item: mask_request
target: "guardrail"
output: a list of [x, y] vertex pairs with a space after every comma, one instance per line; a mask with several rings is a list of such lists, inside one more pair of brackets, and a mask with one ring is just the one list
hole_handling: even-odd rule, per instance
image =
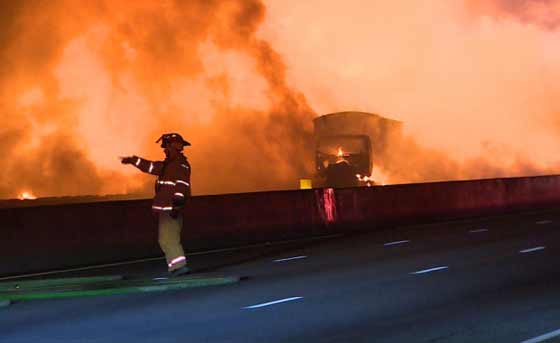
[[[356, 230], [374, 230], [388, 226], [435, 221], [548, 207], [560, 204], [560, 175], [394, 185], [365, 188], [321, 189], [251, 193], [193, 197], [185, 212], [183, 239], [186, 249], [191, 252], [263, 242], [314, 236]], [[151, 213], [150, 200], [121, 201], [0, 209], [0, 276], [12, 275], [157, 256], [161, 255], [157, 242], [157, 220]]]

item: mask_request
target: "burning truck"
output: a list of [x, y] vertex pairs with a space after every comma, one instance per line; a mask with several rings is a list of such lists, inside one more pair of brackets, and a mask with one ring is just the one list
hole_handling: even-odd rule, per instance
[[399, 140], [402, 134], [402, 123], [374, 114], [362, 112], [340, 112], [323, 115], [314, 119], [315, 164], [316, 168], [312, 183], [316, 187], [349, 187], [374, 185], [379, 183], [372, 174], [374, 167], [383, 168], [385, 156], [387, 156], [389, 143]]

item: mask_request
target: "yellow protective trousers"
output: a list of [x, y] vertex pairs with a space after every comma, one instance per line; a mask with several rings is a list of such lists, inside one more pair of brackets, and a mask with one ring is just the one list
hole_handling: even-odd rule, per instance
[[158, 238], [159, 244], [166, 257], [168, 268], [170, 272], [186, 265], [186, 257], [181, 242], [181, 233], [183, 225], [183, 217], [180, 213], [176, 219], [171, 217], [169, 212], [165, 211], [161, 211], [159, 214], [159, 227]]

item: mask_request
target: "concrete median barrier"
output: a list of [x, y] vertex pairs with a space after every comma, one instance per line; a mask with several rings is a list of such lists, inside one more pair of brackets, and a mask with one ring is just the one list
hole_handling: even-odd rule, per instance
[[[366, 188], [318, 189], [221, 195], [194, 197], [185, 210], [183, 238], [187, 251], [191, 252], [232, 247], [263, 242], [307, 237], [358, 230], [374, 230], [393, 225], [434, 221], [548, 207], [560, 204], [560, 175], [395, 185]], [[119, 201], [0, 209], [0, 223], [2, 227], [0, 276], [4, 276], [159, 256], [161, 252], [157, 244], [157, 220], [151, 213], [149, 200]]]

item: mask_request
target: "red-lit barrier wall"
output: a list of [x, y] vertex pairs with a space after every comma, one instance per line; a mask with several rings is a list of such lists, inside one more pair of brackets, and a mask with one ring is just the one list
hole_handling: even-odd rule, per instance
[[[362, 188], [301, 190], [194, 197], [185, 212], [184, 244], [189, 252], [211, 249], [355, 230], [372, 230], [393, 225], [417, 223], [554, 206], [560, 204], [560, 176], [532, 177], [414, 184]], [[157, 242], [157, 221], [151, 213], [149, 200], [134, 200], [6, 209], [0, 209], [0, 221], [2, 236], [0, 243], [0, 276], [110, 262], [161, 255]]]

